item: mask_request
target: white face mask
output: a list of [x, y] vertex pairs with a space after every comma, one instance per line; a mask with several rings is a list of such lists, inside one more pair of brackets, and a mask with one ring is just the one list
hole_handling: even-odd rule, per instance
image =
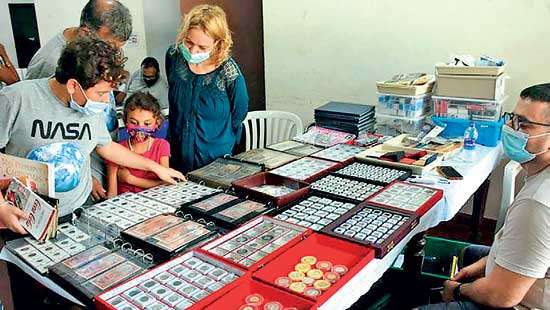
[[108, 108], [108, 104], [104, 102], [90, 100], [87, 96], [80, 84], [78, 84], [83, 94], [86, 99], [86, 102], [84, 106], [79, 105], [73, 98], [69, 92], [70, 98], [69, 107], [78, 112], [82, 113], [86, 115], [91, 115], [98, 114], [104, 112]]
[[179, 47], [181, 53], [184, 58], [188, 63], [195, 64], [199, 64], [207, 60], [210, 56], [211, 51], [210, 51], [199, 53], [192, 54], [187, 47], [183, 44], [182, 43]]

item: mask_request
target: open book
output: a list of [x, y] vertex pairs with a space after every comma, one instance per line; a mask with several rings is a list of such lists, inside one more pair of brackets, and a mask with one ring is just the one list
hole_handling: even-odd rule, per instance
[[37, 192], [43, 195], [50, 197], [55, 198], [55, 183], [54, 166], [53, 164], [36, 161], [0, 153], [0, 178], [5, 177], [18, 177], [25, 176], [30, 178], [37, 184]]
[[27, 214], [29, 218], [20, 220], [21, 225], [38, 241], [43, 241], [47, 240], [51, 237], [55, 237], [57, 229], [58, 213], [57, 208], [51, 205], [34, 192], [27, 186], [14, 177], [8, 188], [6, 195], [8, 200]]

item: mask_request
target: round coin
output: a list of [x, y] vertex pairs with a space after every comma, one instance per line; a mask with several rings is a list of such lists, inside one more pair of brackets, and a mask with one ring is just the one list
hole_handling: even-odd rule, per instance
[[336, 283], [340, 278], [340, 276], [338, 273], [334, 272], [327, 272], [323, 275], [323, 279], [328, 281], [332, 284]]
[[304, 295], [312, 297], [316, 297], [320, 295], [321, 293], [321, 291], [313, 287], [309, 287], [304, 291]]
[[325, 280], [318, 280], [314, 283], [314, 287], [322, 291], [327, 290], [329, 287], [330, 289], [331, 283], [329, 281]]
[[346, 266], [342, 265], [336, 265], [332, 267], [332, 272], [338, 273], [341, 276], [348, 272], [348, 268]]
[[305, 291], [306, 285], [304, 283], [300, 282], [293, 282], [289, 287], [289, 289], [295, 292], [301, 293]]
[[297, 271], [291, 271], [288, 276], [291, 280], [295, 282], [300, 281], [305, 277], [305, 274], [301, 272]]
[[307, 273], [310, 269], [311, 271], [311, 265], [304, 263], [300, 263], [295, 266], [295, 270], [303, 273]]
[[331, 271], [332, 265], [332, 263], [328, 261], [320, 261], [316, 263], [316, 268], [321, 270], [324, 271]]
[[273, 301], [265, 304], [263, 308], [265, 310], [281, 310], [283, 309], [283, 305], [281, 303], [274, 301]]
[[301, 262], [307, 264], [311, 265], [312, 266], [316, 264], [317, 260], [317, 258], [313, 256], [305, 256], [301, 258]]
[[263, 304], [264, 300], [263, 296], [259, 294], [250, 294], [252, 295], [248, 295], [245, 299], [245, 303], [249, 305], [256, 306], [261, 306], [259, 305]]
[[323, 276], [323, 272], [321, 270], [317, 269], [312, 269], [307, 272], [307, 276], [313, 279], [318, 280], [322, 278]]
[[286, 277], [280, 277], [275, 280], [275, 284], [278, 286], [288, 288], [292, 282], [292, 280], [290, 278]]

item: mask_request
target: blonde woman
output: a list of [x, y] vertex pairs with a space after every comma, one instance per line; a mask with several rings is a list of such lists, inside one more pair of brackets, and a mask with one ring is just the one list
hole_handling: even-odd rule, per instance
[[170, 124], [169, 139], [172, 150], [171, 166], [185, 173], [201, 167], [226, 154], [231, 154], [234, 146], [239, 142], [241, 133], [241, 124], [247, 113], [249, 99], [244, 78], [237, 64], [231, 57], [232, 40], [225, 13], [220, 7], [211, 5], [200, 5], [191, 9], [185, 16], [174, 46], [169, 47], [166, 57], [166, 70], [169, 86]]

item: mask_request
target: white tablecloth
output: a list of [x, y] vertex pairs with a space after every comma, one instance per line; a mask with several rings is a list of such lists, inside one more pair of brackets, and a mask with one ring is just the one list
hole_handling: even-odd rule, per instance
[[[457, 181], [451, 181], [451, 184], [437, 184], [429, 186], [443, 189], [445, 194], [443, 199], [433, 208], [424, 215], [414, 230], [410, 233], [393, 249], [382, 259], [374, 259], [358, 273], [324, 304], [320, 309], [347, 309], [369, 290], [372, 285], [389, 269], [395, 260], [413, 236], [419, 233], [437, 225], [441, 222], [450, 220], [462, 207], [499, 163], [502, 155], [501, 145], [493, 148], [478, 146], [473, 150], [456, 156], [442, 163], [446, 165], [451, 165], [464, 176], [463, 180]], [[36, 280], [51, 290], [73, 302], [82, 305], [78, 300], [48, 278], [40, 275], [20, 259], [4, 247], [0, 253], [0, 259], [13, 263]]]

